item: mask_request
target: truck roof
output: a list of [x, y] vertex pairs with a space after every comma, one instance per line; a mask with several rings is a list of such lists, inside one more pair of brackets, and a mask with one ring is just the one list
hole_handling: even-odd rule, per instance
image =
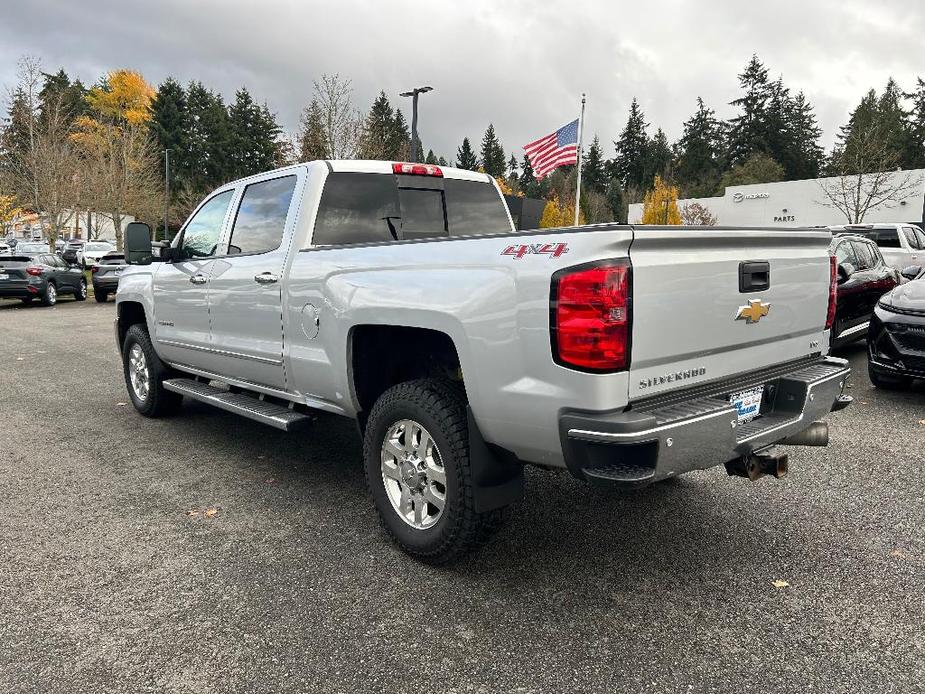
[[[374, 160], [328, 160], [327, 162], [333, 172], [374, 173], [389, 174], [393, 173], [393, 164], [406, 162]], [[491, 177], [485, 173], [444, 166], [438, 166], [444, 178], [485, 182], [491, 182]]]

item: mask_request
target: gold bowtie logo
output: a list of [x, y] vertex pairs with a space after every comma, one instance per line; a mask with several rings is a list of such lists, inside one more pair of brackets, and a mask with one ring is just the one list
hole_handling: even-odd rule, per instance
[[736, 316], [736, 320], [745, 320], [747, 324], [757, 323], [763, 317], [768, 315], [770, 310], [771, 305], [767, 303], [763, 303], [760, 299], [751, 299], [746, 306], [739, 307], [738, 312]]

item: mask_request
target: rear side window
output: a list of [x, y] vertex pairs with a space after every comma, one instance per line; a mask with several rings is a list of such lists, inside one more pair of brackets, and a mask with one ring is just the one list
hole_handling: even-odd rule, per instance
[[276, 250], [281, 244], [289, 209], [297, 179], [297, 176], [285, 176], [248, 185], [245, 189], [233, 225], [228, 250], [228, 254], [256, 254]]
[[854, 248], [857, 259], [856, 269], [863, 270], [875, 267], [875, 260], [871, 252], [870, 245], [867, 243], [860, 241], [854, 241], [852, 244]]
[[319, 207], [313, 238], [313, 245], [339, 245], [440, 237], [448, 235], [473, 235], [511, 232], [506, 205], [493, 186], [486, 182], [380, 174], [333, 173], [328, 176]]
[[851, 243], [846, 241], [839, 244], [836, 249], [836, 260], [839, 265], [847, 263], [857, 268], [859, 262]]
[[903, 227], [903, 232], [911, 249], [920, 249], [921, 247], [917, 238], [914, 230], [910, 227]]

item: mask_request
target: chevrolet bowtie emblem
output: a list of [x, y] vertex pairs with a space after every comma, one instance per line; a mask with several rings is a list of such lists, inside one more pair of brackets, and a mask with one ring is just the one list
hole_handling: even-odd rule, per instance
[[763, 317], [768, 315], [771, 305], [767, 303], [763, 303], [760, 299], [751, 299], [746, 306], [739, 307], [738, 312], [736, 316], [736, 320], [745, 320], [747, 324], [757, 323]]

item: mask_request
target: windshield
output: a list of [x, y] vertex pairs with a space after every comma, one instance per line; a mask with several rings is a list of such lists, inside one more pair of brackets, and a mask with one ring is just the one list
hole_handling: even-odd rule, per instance
[[901, 248], [899, 237], [896, 229], [876, 229], [860, 230], [852, 229], [850, 232], [870, 239], [876, 243], [878, 247], [885, 248]]
[[21, 243], [17, 245], [16, 250], [18, 254], [39, 253], [48, 252], [48, 245], [44, 243]]

